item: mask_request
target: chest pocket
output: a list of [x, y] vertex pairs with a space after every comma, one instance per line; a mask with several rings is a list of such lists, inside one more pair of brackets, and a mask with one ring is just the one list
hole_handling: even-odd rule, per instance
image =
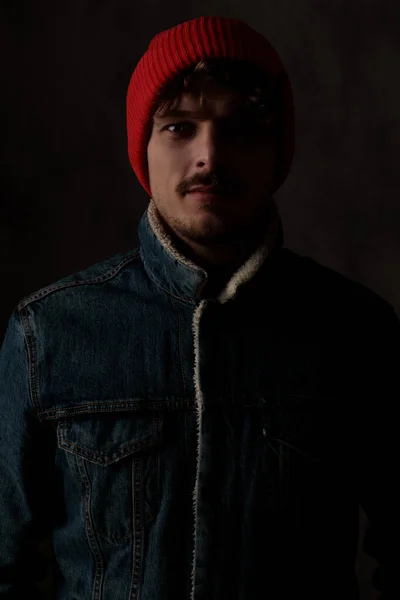
[[71, 474], [79, 490], [81, 511], [87, 529], [102, 537], [111, 543], [117, 543], [153, 520], [157, 514], [159, 507], [159, 451], [162, 434], [162, 417], [157, 413], [145, 415], [132, 413], [109, 413], [85, 415], [58, 422], [58, 447], [65, 451]]

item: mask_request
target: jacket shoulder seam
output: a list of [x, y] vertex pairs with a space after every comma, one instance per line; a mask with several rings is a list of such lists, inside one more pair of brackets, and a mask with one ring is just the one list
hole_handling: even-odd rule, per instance
[[115, 277], [121, 269], [131, 262], [135, 261], [138, 257], [140, 252], [138, 247], [134, 254], [130, 254], [124, 258], [115, 266], [108, 270], [103, 274], [92, 278], [81, 280], [74, 280], [58, 284], [56, 283], [42, 288], [19, 301], [16, 308], [20, 311], [30, 304], [45, 297], [51, 293], [63, 289], [84, 285], [101, 283]]

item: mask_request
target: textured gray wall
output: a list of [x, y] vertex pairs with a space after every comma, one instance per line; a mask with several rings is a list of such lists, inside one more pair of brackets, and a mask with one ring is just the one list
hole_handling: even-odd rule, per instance
[[[297, 149], [290, 176], [276, 196], [284, 224], [287, 245], [371, 287], [392, 303], [400, 314], [399, 243], [400, 208], [398, 158], [400, 154], [400, 87], [399, 82], [400, 6], [397, 0], [346, 1], [297, 0], [274, 2], [201, 2], [149, 2], [82, 0], [40, 0], [10, 3], [0, 9], [0, 64], [2, 81], [0, 106], [2, 191], [0, 210], [0, 235], [3, 288], [1, 297], [0, 332], [2, 338], [10, 312], [21, 297], [59, 278], [137, 244], [137, 223], [149, 200], [130, 167], [126, 150], [125, 117], [125, 95], [131, 72], [152, 38], [159, 31], [196, 16], [216, 14], [241, 18], [264, 34], [275, 45], [287, 68], [293, 85], [297, 119]], [[369, 587], [371, 561], [360, 552], [359, 569], [363, 600], [376, 598]]]

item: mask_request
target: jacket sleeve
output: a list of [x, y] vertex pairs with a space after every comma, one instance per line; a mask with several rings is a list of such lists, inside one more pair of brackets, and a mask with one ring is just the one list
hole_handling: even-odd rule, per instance
[[30, 373], [34, 373], [34, 355], [29, 354], [19, 312], [15, 310], [11, 315], [0, 351], [0, 600], [14, 600], [22, 598], [39, 599], [50, 597], [50, 581], [46, 582], [46, 562], [50, 555], [49, 545], [51, 521], [50, 498], [48, 478], [51, 462], [50, 448], [47, 442], [48, 434], [38, 418], [32, 402], [32, 386], [38, 383], [33, 381]]
[[372, 575], [372, 586], [380, 592], [379, 600], [389, 600], [400, 597], [399, 579], [397, 575], [399, 564], [397, 560], [399, 544], [397, 520], [400, 503], [398, 473], [399, 473], [398, 456], [397, 418], [399, 395], [400, 341], [400, 323], [392, 307], [386, 303], [382, 303], [376, 316], [372, 315], [364, 323], [363, 349], [359, 351], [362, 361], [358, 391], [362, 390], [359, 424], [359, 431], [356, 473], [358, 480], [360, 503], [368, 518], [368, 524], [362, 544], [365, 552], [379, 563]]

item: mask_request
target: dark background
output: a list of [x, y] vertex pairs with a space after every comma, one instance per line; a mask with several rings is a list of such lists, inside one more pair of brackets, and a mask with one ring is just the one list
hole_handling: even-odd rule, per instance
[[[20, 298], [62, 277], [137, 245], [137, 224], [148, 203], [148, 197], [133, 173], [127, 155], [125, 123], [125, 96], [131, 73], [154, 35], [178, 23], [202, 15], [217, 15], [240, 18], [265, 35], [278, 50], [292, 81], [296, 111], [297, 148], [290, 176], [275, 197], [283, 220], [286, 245], [374, 289], [400, 312], [399, 225], [400, 86], [399, 82], [400, 6], [398, 0], [328, 0], [281, 0], [277, 2], [215, 0], [199, 3], [177, 0], [173, 2], [122, 0], [22, 0], [0, 4], [0, 83], [1, 174], [0, 235], [2, 282], [0, 314], [0, 336], [2, 340], [9, 315]], [[376, 598], [369, 585], [373, 561], [360, 552], [358, 566], [363, 600]]]

